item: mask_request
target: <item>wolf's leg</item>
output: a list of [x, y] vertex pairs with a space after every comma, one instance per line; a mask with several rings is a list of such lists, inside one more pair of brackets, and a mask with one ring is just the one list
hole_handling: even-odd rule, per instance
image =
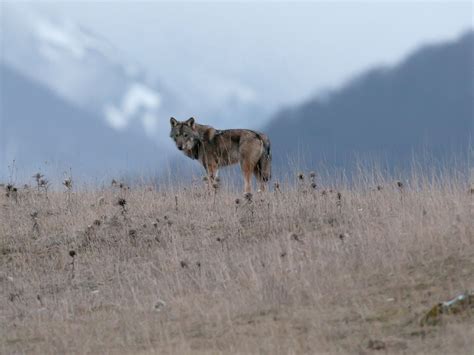
[[241, 163], [241, 167], [244, 179], [244, 191], [247, 195], [247, 193], [251, 193], [251, 187], [252, 189], [251, 181], [252, 173], [254, 169], [254, 166], [248, 161], [242, 161]]
[[265, 161], [263, 161], [264, 157], [261, 157], [260, 159], [255, 166], [253, 173], [258, 183], [259, 189], [258, 187], [258, 192], [264, 192], [266, 189], [268, 180], [267, 180], [266, 176], [264, 169], [267, 166], [264, 166]]
[[259, 161], [255, 166], [253, 173], [258, 183], [258, 191], [256, 192], [264, 192], [266, 189], [266, 181], [262, 173], [261, 161]]
[[268, 183], [271, 178], [271, 155], [269, 143], [268, 141], [266, 145], [262, 141], [262, 147], [261, 154], [257, 163], [255, 167], [254, 174], [259, 183], [259, 191], [265, 191]]
[[258, 183], [258, 191], [256, 192], [262, 192], [266, 190], [266, 184], [265, 180], [262, 176], [260, 169], [259, 164], [257, 164], [253, 172], [254, 175]]
[[216, 181], [217, 176], [218, 172], [218, 168], [217, 164], [211, 163], [207, 165], [208, 180], [208, 184], [209, 188], [213, 188]]

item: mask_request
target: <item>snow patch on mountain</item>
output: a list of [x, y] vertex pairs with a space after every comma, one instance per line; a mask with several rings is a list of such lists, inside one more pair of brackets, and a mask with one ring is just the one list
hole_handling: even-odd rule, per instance
[[[66, 101], [104, 121], [111, 129], [122, 132], [131, 131], [151, 139], [164, 149], [174, 149], [168, 137], [170, 115], [183, 119], [193, 116], [201, 122], [224, 128], [239, 127], [258, 128], [262, 117], [268, 116], [268, 108], [262, 104], [262, 95], [253, 87], [239, 78], [214, 72], [212, 68], [194, 68], [191, 64], [185, 67], [187, 75], [181, 80], [173, 76], [168, 77], [169, 81], [165, 83], [159, 75], [153, 75], [127, 54], [106, 39], [75, 22], [63, 17], [59, 18], [36, 11], [31, 7], [19, 4], [4, 6], [5, 14], [2, 19], [2, 41], [5, 63], [20, 73], [51, 90]], [[167, 68], [160, 68], [166, 76]]]
[[[96, 34], [67, 19], [48, 18], [32, 11], [21, 11], [18, 7], [7, 6], [8, 18], [4, 26], [5, 33], [4, 46], [6, 63], [25, 75], [44, 85], [69, 102], [103, 119], [112, 129], [125, 130], [134, 122], [139, 124], [143, 133], [150, 137], [156, 137], [159, 117], [166, 116], [163, 110], [170, 109], [166, 102], [174, 95], [156, 80], [152, 80], [140, 66], [107, 41]], [[180, 100], [172, 98], [176, 103]]]
[[39, 39], [51, 45], [67, 51], [73, 56], [80, 60], [84, 58], [87, 47], [80, 37], [82, 37], [80, 31], [76, 31], [76, 28], [72, 28], [75, 33], [75, 37], [71, 32], [71, 22], [67, 24], [69, 28], [64, 28], [67, 30], [63, 30], [58, 27], [53, 25], [51, 22], [42, 20], [38, 22], [36, 33]]
[[141, 110], [145, 111], [145, 115], [142, 117], [145, 128], [148, 133], [157, 133], [153, 132], [156, 128], [156, 118], [149, 113], [155, 111], [160, 107], [162, 99], [159, 94], [147, 86], [138, 82], [136, 82], [131, 84], [121, 100], [120, 105], [108, 104], [104, 106], [104, 114], [108, 123], [115, 129], [122, 130], [126, 128], [133, 117], [140, 113]]

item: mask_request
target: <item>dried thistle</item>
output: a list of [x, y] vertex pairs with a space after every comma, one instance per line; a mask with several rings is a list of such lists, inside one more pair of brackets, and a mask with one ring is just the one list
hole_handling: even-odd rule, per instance
[[274, 185], [274, 191], [279, 192], [281, 192], [280, 187], [280, 186], [279, 182], [275, 181], [277, 182], [274, 182], [273, 187]]
[[33, 176], [33, 177], [36, 181], [39, 186], [40, 179], [41, 180], [44, 176], [40, 173], [39, 172], [34, 175]]
[[11, 198], [15, 199], [16, 202], [19, 202], [17, 201], [18, 195], [18, 189], [12, 184], [7, 184], [5, 190], [6, 188], [6, 197], [8, 198], [12, 197]]
[[[37, 180], [37, 185], [38, 191], [43, 190], [46, 196], [46, 198], [48, 197], [47, 195], [50, 184], [48, 180], [44, 177]], [[35, 176], [38, 177], [38, 174]]]
[[122, 211], [121, 211], [123, 215], [127, 212], [126, 209], [127, 202], [125, 198], [121, 197], [119, 198], [118, 199], [116, 204], [122, 208]]
[[69, 256], [72, 258], [71, 267], [72, 265], [71, 272], [71, 280], [75, 278], [75, 260], [76, 252], [74, 250], [70, 250], [69, 252]]
[[67, 190], [71, 190], [73, 185], [72, 179], [70, 178], [68, 178], [63, 181], [63, 184]]
[[251, 195], [253, 194], [249, 192], [245, 194], [244, 197], [247, 201], [248, 203], [252, 202], [253, 195]]
[[44, 179], [44, 175], [39, 172], [35, 174], [32, 177], [35, 179], [37, 187], [37, 189], [39, 192], [41, 188], [45, 189], [46, 192], [48, 184], [48, 183], [47, 179]]

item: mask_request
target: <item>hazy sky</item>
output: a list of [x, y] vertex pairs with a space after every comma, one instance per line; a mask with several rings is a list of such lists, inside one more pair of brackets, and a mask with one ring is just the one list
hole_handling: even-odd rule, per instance
[[189, 85], [215, 86], [216, 78], [238, 82], [255, 90], [260, 98], [277, 106], [300, 101], [321, 90], [337, 87], [352, 76], [376, 64], [394, 64], [419, 45], [456, 38], [461, 32], [473, 27], [473, 1], [420, 2], [406, 1], [388, 2], [384, 1], [362, 2], [353, 1], [337, 2], [241, 2], [237, 3], [163, 2], [90, 1], [56, 2], [24, 3], [40, 12], [57, 17], [75, 20], [106, 38], [153, 73], [178, 90]]

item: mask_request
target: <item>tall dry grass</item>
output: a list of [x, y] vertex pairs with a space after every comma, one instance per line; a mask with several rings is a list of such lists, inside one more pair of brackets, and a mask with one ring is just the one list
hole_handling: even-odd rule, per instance
[[362, 175], [352, 184], [322, 185], [318, 178], [305, 173], [292, 184], [280, 183], [275, 191], [254, 195], [251, 201], [244, 198], [230, 185], [210, 194], [199, 184], [159, 187], [115, 185], [97, 189], [76, 188], [72, 180], [61, 189], [6, 187], [0, 198], [0, 353], [260, 353], [275, 354], [298, 353], [364, 353], [379, 350], [391, 353], [471, 353], [474, 348], [474, 320], [472, 310], [444, 316], [437, 325], [420, 325], [420, 319], [434, 305], [474, 287], [474, 195], [463, 178], [446, 176], [435, 180], [416, 174], [408, 181], [399, 182], [373, 174]]

